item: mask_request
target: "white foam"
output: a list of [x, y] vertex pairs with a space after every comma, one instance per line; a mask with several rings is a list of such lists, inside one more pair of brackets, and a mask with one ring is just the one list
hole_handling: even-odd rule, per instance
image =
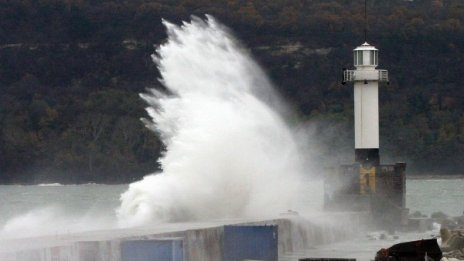
[[169, 40], [157, 49], [154, 59], [162, 76], [161, 81], [172, 95], [167, 95], [155, 90], [141, 96], [149, 105], [147, 110], [151, 118], [146, 126], [159, 134], [166, 147], [166, 152], [160, 160], [163, 172], [147, 176], [143, 180], [133, 183], [121, 197], [121, 205], [117, 212], [120, 225], [127, 226], [174, 221], [201, 220], [234, 217], [253, 217], [274, 215], [292, 208], [300, 195], [301, 176], [304, 171], [305, 159], [292, 130], [283, 119], [285, 108], [275, 95], [271, 83], [261, 69], [240, 46], [227, 30], [209, 15], [205, 21], [195, 18], [178, 26], [164, 21]]
[[23, 238], [47, 235], [63, 235], [78, 232], [96, 230], [107, 229], [116, 227], [114, 217], [99, 213], [94, 213], [90, 212], [80, 214], [82, 215], [69, 214], [62, 208], [58, 206], [51, 206], [37, 208], [16, 216], [8, 220], [3, 226], [0, 231], [0, 239], [17, 238]]
[[41, 184], [38, 184], [38, 186], [64, 186], [62, 184], [58, 183], [45, 183]]

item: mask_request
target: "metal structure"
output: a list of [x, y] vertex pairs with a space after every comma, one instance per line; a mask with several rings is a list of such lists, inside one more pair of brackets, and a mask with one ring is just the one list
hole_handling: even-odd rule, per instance
[[224, 226], [223, 245], [223, 255], [222, 260], [225, 261], [261, 260], [276, 261], [278, 260], [278, 227], [274, 225], [264, 226], [242, 226], [232, 225], [230, 226]]
[[[184, 261], [183, 239], [180, 238], [176, 239], [167, 239], [145, 240], [129, 240], [121, 242], [120, 247], [121, 261], [139, 261], [154, 260], [177, 261]], [[93, 259], [81, 259], [84, 260], [95, 260]], [[95, 254], [91, 256], [99, 256]]]

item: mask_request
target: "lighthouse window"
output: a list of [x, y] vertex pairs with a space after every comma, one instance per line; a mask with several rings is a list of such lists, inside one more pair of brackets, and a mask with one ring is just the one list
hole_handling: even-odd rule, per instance
[[363, 51], [355, 51], [355, 65], [362, 65], [363, 63]]
[[370, 52], [370, 57], [369, 64], [371, 65], [375, 65], [375, 51], [370, 51], [369, 54]]
[[375, 55], [374, 56], [374, 64], [377, 65], [378, 65], [378, 51], [374, 51]]

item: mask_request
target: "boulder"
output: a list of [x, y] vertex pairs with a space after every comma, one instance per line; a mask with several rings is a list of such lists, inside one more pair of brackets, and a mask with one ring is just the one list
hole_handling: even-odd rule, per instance
[[440, 228], [440, 234], [442, 239], [442, 243], [441, 248], [443, 252], [443, 257], [448, 258], [453, 258], [461, 260], [464, 260], [464, 229], [458, 229], [452, 230], [445, 228]]

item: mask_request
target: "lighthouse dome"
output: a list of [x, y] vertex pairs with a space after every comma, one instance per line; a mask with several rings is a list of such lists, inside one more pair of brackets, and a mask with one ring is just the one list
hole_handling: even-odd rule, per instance
[[359, 46], [353, 50], [354, 52], [354, 63], [355, 67], [372, 67], [374, 68], [378, 66], [378, 49], [365, 42], [365, 43], [360, 46]]

